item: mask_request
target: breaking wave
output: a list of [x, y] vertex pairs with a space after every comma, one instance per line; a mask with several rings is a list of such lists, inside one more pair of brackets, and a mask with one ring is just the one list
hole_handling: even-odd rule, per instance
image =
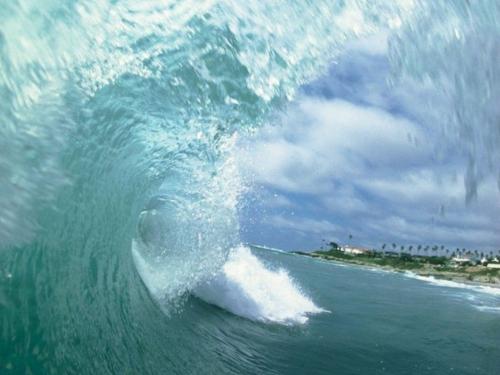
[[[438, 86], [450, 106], [442, 109], [448, 135], [455, 138], [468, 153], [470, 161], [466, 181], [469, 197], [475, 195], [478, 181], [488, 173], [500, 176], [500, 111], [500, 44], [500, 3], [495, 0], [453, 2], [428, 0], [288, 1], [264, 2], [260, 1], [204, 0], [175, 1], [84, 0], [76, 1], [0, 0], [0, 242], [3, 273], [23, 281], [2, 304], [28, 307], [20, 320], [15, 309], [3, 322], [6, 332], [17, 323], [29, 333], [33, 325], [57, 343], [82, 333], [97, 338], [105, 332], [128, 336], [132, 317], [140, 308], [130, 303], [118, 304], [119, 299], [148, 301], [140, 289], [135, 268], [154, 299], [168, 305], [192, 292], [206, 301], [251, 319], [283, 323], [304, 322], [308, 314], [320, 311], [283, 270], [271, 271], [245, 249], [234, 250], [240, 244], [237, 212], [244, 188], [235, 162], [236, 140], [271, 120], [293, 98], [297, 87], [320, 74], [350, 40], [389, 29], [393, 79], [412, 79]], [[95, 363], [87, 363], [86, 372], [100, 373], [104, 367], [97, 364], [123, 360], [117, 355], [104, 355], [98, 348], [86, 347], [83, 354], [70, 351], [59, 354], [58, 360], [79, 363], [76, 357], [96, 358]], [[107, 319], [112, 310], [120, 317]]]
[[194, 294], [206, 302], [220, 307], [240, 316], [259, 321], [285, 324], [306, 323], [309, 315], [326, 311], [314, 305], [312, 300], [301, 291], [285, 269], [272, 270], [266, 267], [248, 248], [240, 246], [233, 251], [219, 274], [204, 284], [200, 285], [194, 290]]
[[464, 289], [487, 294], [494, 296], [500, 296], [500, 288], [483, 285], [479, 285], [469, 284], [448, 280], [438, 279], [432, 276], [420, 276], [415, 274], [411, 272], [405, 272], [404, 275], [411, 278], [429, 283], [435, 285], [443, 287], [452, 288]]

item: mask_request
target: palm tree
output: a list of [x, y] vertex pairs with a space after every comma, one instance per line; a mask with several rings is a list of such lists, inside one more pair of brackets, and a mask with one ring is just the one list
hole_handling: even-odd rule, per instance
[[329, 243], [330, 248], [334, 250], [337, 250], [341, 247], [335, 242], [332, 241], [330, 242]]
[[440, 246], [436, 245], [432, 248], [432, 250], [435, 254], [432, 256], [436, 256], [437, 250], [438, 252], [439, 247]]

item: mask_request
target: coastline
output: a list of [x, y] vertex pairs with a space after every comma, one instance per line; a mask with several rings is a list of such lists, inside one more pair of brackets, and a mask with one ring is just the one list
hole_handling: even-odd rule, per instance
[[294, 254], [330, 261], [378, 269], [391, 272], [404, 273], [408, 274], [413, 277], [421, 278], [425, 281], [448, 281], [463, 284], [469, 286], [495, 288], [500, 292], [500, 272], [496, 271], [486, 275], [481, 274], [481, 271], [476, 271], [478, 267], [465, 267], [457, 271], [443, 270], [429, 264], [422, 265], [420, 268], [412, 267], [400, 267], [392, 265], [382, 265], [372, 261], [367, 261], [354, 256], [352, 258], [340, 257], [314, 252], [309, 253], [297, 251]]

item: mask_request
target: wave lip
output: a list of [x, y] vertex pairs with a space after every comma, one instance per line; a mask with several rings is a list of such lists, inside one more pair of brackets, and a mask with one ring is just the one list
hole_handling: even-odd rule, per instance
[[285, 269], [270, 270], [246, 247], [240, 246], [233, 250], [222, 270], [216, 277], [193, 290], [194, 295], [208, 303], [218, 306], [234, 314], [256, 321], [289, 325], [307, 323], [309, 314], [315, 314], [327, 311], [315, 305], [315, 304], [298, 286]]

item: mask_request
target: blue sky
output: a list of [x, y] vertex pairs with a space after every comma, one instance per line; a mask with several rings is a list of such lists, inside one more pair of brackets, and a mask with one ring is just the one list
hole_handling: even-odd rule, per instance
[[444, 245], [451, 248], [462, 247], [481, 250], [500, 249], [500, 195], [497, 181], [487, 174], [476, 174], [477, 184], [469, 184], [470, 189], [466, 192], [467, 169], [476, 170], [458, 144], [445, 134], [446, 113], [450, 110], [444, 97], [429, 85], [405, 82], [389, 85], [390, 75], [386, 35], [382, 34], [352, 44], [332, 65], [326, 74], [301, 88], [298, 97], [283, 114], [280, 125], [269, 126], [254, 137], [243, 141], [240, 162], [245, 175], [253, 183], [241, 215], [243, 241], [289, 250], [319, 248], [323, 239], [368, 246], [379, 246], [383, 243]]

